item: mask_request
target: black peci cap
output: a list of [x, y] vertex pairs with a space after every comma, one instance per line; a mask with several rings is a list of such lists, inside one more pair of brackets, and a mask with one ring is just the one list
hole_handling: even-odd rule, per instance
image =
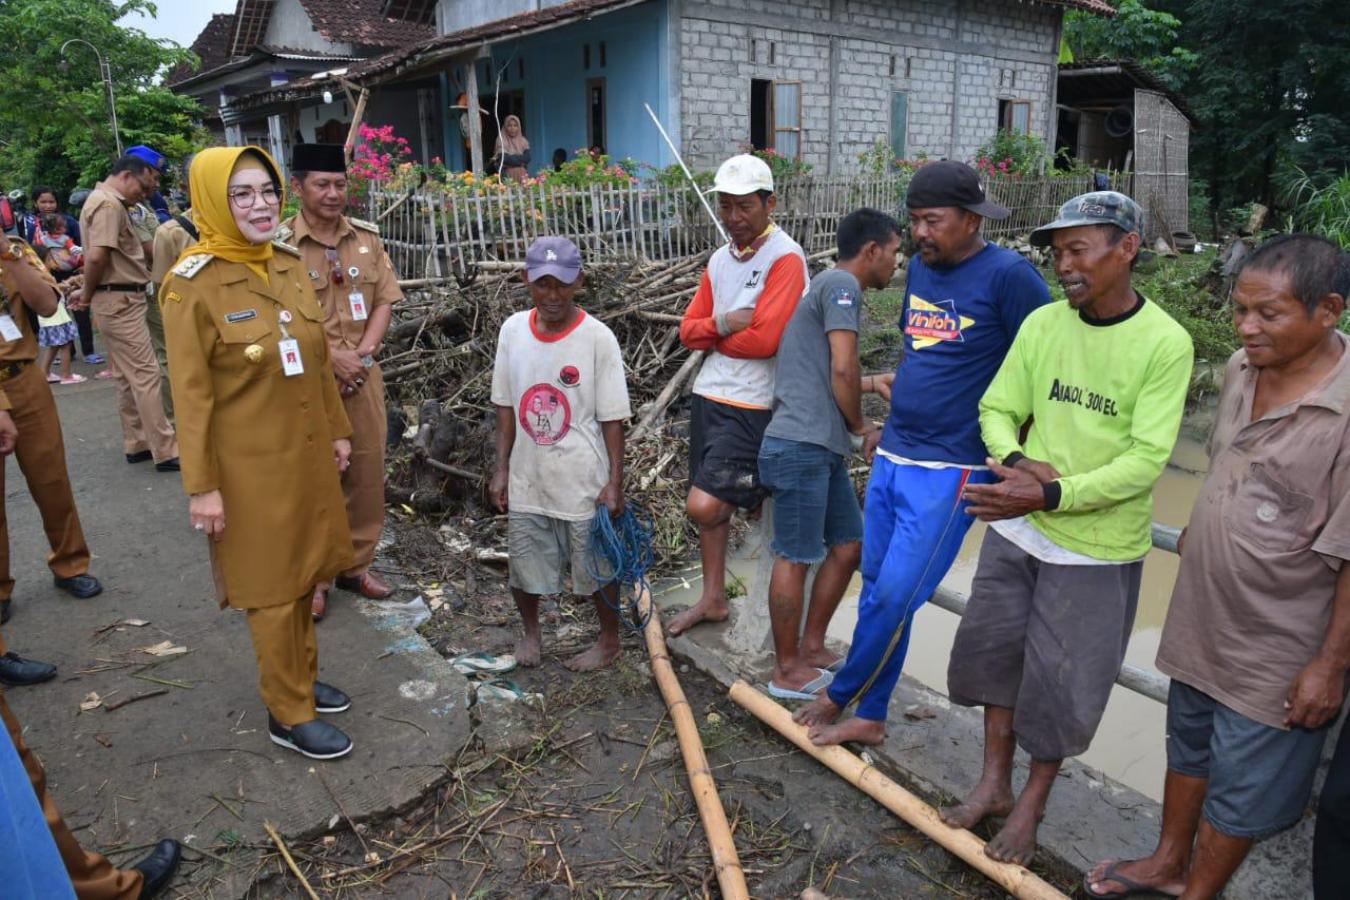
[[290, 169], [294, 172], [317, 172], [346, 173], [346, 160], [344, 146], [337, 144], [315, 144], [298, 144], [293, 147]]
[[925, 164], [914, 173], [909, 184], [905, 204], [911, 209], [943, 207], [957, 207], [966, 209], [986, 218], [1003, 219], [1010, 215], [1010, 210], [988, 200], [975, 171], [968, 164], [952, 161], [938, 161]]

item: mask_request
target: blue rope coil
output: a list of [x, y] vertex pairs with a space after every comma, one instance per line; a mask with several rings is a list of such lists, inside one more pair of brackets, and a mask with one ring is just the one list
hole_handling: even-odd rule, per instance
[[600, 584], [618, 583], [619, 589], [618, 603], [611, 603], [604, 593], [605, 600], [631, 630], [642, 632], [650, 616], [650, 609], [645, 615], [640, 612], [638, 601], [643, 591], [649, 589], [646, 574], [654, 566], [655, 556], [652, 543], [654, 530], [650, 516], [630, 502], [618, 518], [611, 516], [605, 507], [600, 507], [592, 519], [589, 538], [592, 553], [588, 563], [591, 575]]

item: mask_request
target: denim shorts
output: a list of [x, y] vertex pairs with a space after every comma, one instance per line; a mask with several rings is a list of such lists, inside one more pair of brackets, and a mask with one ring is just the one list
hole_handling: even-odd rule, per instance
[[823, 560], [829, 547], [861, 541], [863, 529], [862, 514], [844, 457], [816, 444], [765, 437], [758, 456], [760, 480], [772, 493], [774, 534], [771, 546], [774, 555], [790, 562], [811, 564]]
[[1300, 821], [1310, 800], [1314, 779], [1329, 728], [1284, 730], [1258, 722], [1232, 709], [1211, 696], [1174, 678], [1171, 682], [1167, 708], [1167, 767], [1183, 775], [1209, 779], [1202, 813], [1216, 830], [1229, 837], [1260, 839], [1290, 827]]

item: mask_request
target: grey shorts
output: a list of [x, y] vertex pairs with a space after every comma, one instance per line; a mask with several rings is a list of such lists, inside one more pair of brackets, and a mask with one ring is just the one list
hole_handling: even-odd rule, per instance
[[957, 631], [949, 662], [948, 691], [951, 702], [966, 706], [999, 706], [1015, 709], [1013, 727], [1019, 745], [1036, 760], [1058, 760], [1083, 753], [1091, 743], [1125, 654], [1136, 611], [1143, 561], [1113, 565], [1057, 565], [1040, 562], [992, 529], [984, 537], [968, 606]]
[[593, 572], [605, 574], [611, 571], [606, 562], [591, 552], [589, 539], [591, 520], [569, 521], [538, 514], [511, 512], [508, 518], [509, 583], [512, 587], [530, 594], [543, 595], [559, 594], [564, 591], [564, 569], [570, 569], [572, 593], [581, 596], [591, 596], [601, 587]]
[[1251, 719], [1203, 692], [1173, 678], [1168, 696], [1166, 749], [1168, 769], [1183, 775], [1208, 779], [1202, 814], [1219, 833], [1235, 838], [1260, 839], [1295, 825], [1302, 817], [1311, 797], [1314, 778], [1330, 727], [1314, 730], [1302, 729], [1282, 730]]

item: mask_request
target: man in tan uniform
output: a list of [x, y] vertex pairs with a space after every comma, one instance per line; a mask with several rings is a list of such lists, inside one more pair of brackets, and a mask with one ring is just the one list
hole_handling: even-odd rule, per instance
[[70, 309], [91, 306], [94, 320], [104, 337], [118, 386], [126, 459], [130, 464], [154, 459], [157, 471], [179, 471], [177, 439], [163, 408], [161, 369], [155, 355], [146, 319], [146, 285], [150, 280], [144, 250], [131, 222], [127, 208], [143, 199], [158, 176], [152, 165], [138, 157], [124, 156], [116, 162], [109, 177], [94, 188], [81, 210], [81, 230], [86, 252], [85, 281], [82, 296], [67, 303]]
[[[40, 514], [51, 551], [47, 559], [57, 587], [80, 599], [92, 597], [103, 591], [97, 579], [88, 574], [90, 552], [83, 535], [67, 471], [59, 415], [48, 384], [34, 362], [39, 352], [30, 312], [49, 316], [56, 310], [58, 294], [54, 281], [31, 247], [17, 238], [10, 238], [0, 249], [0, 410], [6, 410], [18, 434], [14, 447], [18, 462]], [[7, 519], [4, 507], [5, 467], [0, 460], [0, 622], [8, 620], [14, 581], [10, 576]], [[0, 681], [5, 681], [6, 661], [0, 658]]]
[[[384, 522], [384, 484], [387, 425], [382, 374], [373, 357], [379, 350], [392, 315], [392, 305], [403, 297], [395, 272], [374, 225], [345, 216], [347, 193], [344, 150], [341, 145], [296, 145], [291, 166], [295, 192], [302, 201], [302, 212], [282, 223], [278, 238], [299, 248], [306, 271], [323, 308], [335, 375], [353, 428], [351, 460], [343, 484], [357, 565], [337, 580], [338, 587], [374, 600], [388, 597], [393, 590], [370, 571]], [[323, 618], [327, 590], [316, 590], [312, 608], [316, 618]]]
[[151, 280], [154, 286], [154, 300], [147, 304], [147, 322], [155, 352], [165, 377], [162, 391], [165, 413], [172, 420], [174, 416], [173, 400], [167, 376], [167, 356], [163, 336], [163, 326], [160, 308], [163, 300], [160, 289], [166, 277], [184, 251], [198, 242], [199, 236], [191, 210], [171, 217], [154, 231], [151, 273]]

